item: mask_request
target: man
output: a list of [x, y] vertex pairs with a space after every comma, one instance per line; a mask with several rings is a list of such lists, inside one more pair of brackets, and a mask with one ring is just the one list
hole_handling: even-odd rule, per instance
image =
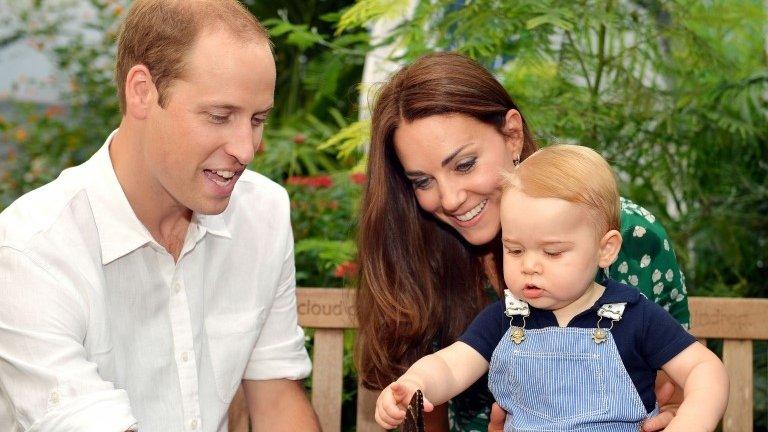
[[136, 0], [125, 18], [118, 43], [116, 78], [123, 117], [119, 127], [92, 158], [80, 166], [66, 170], [55, 181], [18, 199], [0, 217], [0, 431], [227, 431], [227, 409], [242, 379], [254, 431], [320, 430], [300, 382], [311, 370], [296, 314], [293, 250], [287, 193], [264, 177], [245, 169], [261, 141], [265, 119], [273, 103], [275, 67], [266, 30], [235, 0]]

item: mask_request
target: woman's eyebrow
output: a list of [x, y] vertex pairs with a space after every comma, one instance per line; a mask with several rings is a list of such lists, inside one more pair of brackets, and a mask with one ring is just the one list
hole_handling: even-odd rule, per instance
[[474, 143], [469, 143], [460, 147], [447, 156], [446, 158], [442, 160], [441, 165], [443, 167], [450, 163], [453, 158], [454, 158], [462, 151], [467, 147], [471, 146]]

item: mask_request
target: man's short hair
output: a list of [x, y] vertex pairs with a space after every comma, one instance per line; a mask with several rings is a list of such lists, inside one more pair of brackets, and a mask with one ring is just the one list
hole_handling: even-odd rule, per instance
[[235, 0], [135, 0], [122, 23], [118, 38], [115, 78], [120, 102], [121, 113], [125, 114], [126, 110], [125, 86], [128, 72], [134, 65], [143, 64], [149, 69], [152, 79], [158, 91], [159, 105], [163, 108], [166, 101], [167, 91], [174, 80], [182, 77], [186, 69], [186, 58], [200, 34], [204, 31], [222, 28], [229, 31], [235, 37], [247, 42], [251, 39], [262, 38], [268, 42], [269, 38], [268, 32], [242, 4]]
[[597, 231], [600, 237], [610, 230], [619, 230], [619, 195], [617, 183], [611, 167], [603, 157], [590, 148], [576, 145], [555, 145], [539, 150], [527, 158], [511, 171], [503, 173], [502, 190], [503, 194], [511, 190], [518, 190], [531, 197], [544, 198], [556, 198], [580, 205], [587, 209], [593, 217]]

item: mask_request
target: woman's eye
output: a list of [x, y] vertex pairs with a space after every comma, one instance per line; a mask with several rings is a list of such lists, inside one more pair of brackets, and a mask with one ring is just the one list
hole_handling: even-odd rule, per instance
[[253, 116], [251, 120], [253, 126], [257, 127], [262, 125], [266, 123], [266, 117], [263, 117]]
[[467, 160], [460, 163], [456, 166], [457, 171], [462, 172], [467, 172], [471, 170], [475, 165], [476, 164], [476, 160], [477, 159], [474, 158]]
[[412, 179], [412, 184], [415, 189], [426, 189], [428, 188], [430, 183], [429, 179], [424, 178], [420, 178], [418, 179]]

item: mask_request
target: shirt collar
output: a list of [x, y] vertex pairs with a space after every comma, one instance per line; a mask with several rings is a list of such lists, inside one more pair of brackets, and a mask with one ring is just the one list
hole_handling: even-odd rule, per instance
[[602, 296], [595, 303], [594, 307], [598, 308], [604, 304], [621, 303], [625, 303], [632, 304], [638, 302], [643, 294], [637, 289], [610, 279], [606, 279], [604, 282], [605, 290]]
[[97, 228], [100, 242], [102, 265], [105, 265], [131, 252], [154, 240], [146, 228], [138, 219], [128, 201], [115, 173], [109, 152], [109, 146], [117, 130], [109, 135], [104, 144], [86, 163], [85, 170], [88, 183], [86, 189], [89, 201]]
[[[102, 266], [132, 252], [148, 243], [155, 242], [147, 229], [136, 216], [116, 176], [109, 151], [109, 145], [118, 130], [114, 130], [109, 136], [103, 145], [86, 164], [86, 172], [88, 184], [86, 188], [100, 240]], [[218, 215], [209, 215], [193, 214], [192, 223], [199, 225], [197, 242], [207, 233], [227, 238], [232, 238], [224, 217], [225, 212]]]
[[227, 212], [226, 209], [223, 213], [215, 215], [206, 215], [195, 213], [193, 219], [199, 226], [202, 229], [203, 233], [207, 232], [214, 235], [226, 238], [231, 238], [231, 234], [227, 226], [225, 215]]

